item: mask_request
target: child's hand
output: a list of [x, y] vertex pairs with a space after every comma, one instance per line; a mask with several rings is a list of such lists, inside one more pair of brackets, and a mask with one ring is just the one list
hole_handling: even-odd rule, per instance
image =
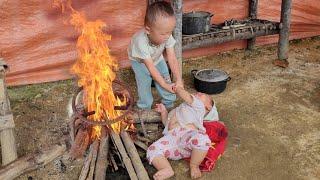
[[183, 80], [179, 79], [176, 81], [176, 86], [181, 87], [183, 90], [184, 88]]
[[177, 89], [177, 85], [174, 85], [172, 88], [172, 89], [176, 94]]
[[167, 111], [166, 106], [165, 108], [164, 104], [160, 103], [161, 104], [156, 104], [155, 110], [160, 113], [166, 113]]
[[165, 84], [165, 86], [163, 88], [172, 93], [176, 93], [175, 92], [173, 89], [175, 88], [172, 88], [176, 85], [174, 83], [168, 84], [169, 83]]
[[173, 86], [173, 90], [176, 94], [177, 90], [177, 88], [185, 89], [184, 88], [184, 87], [180, 85], [176, 84]]

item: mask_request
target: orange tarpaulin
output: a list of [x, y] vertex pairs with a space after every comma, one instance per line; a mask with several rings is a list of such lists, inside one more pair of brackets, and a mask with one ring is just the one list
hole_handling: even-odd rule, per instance
[[[78, 35], [71, 25], [64, 23], [67, 19], [66, 15], [61, 14], [60, 10], [53, 7], [51, 1], [29, 0], [12, 0], [8, 1], [0, 1], [0, 15], [1, 19], [0, 30], [0, 56], [4, 58], [10, 67], [10, 70], [7, 76], [7, 81], [9, 85], [17, 85], [52, 81], [70, 78], [69, 68], [74, 62], [77, 56], [76, 49], [76, 40]], [[74, 8], [85, 13], [89, 20], [93, 20], [100, 19], [107, 24], [106, 32], [112, 35], [112, 40], [109, 44], [111, 52], [118, 61], [121, 67], [127, 67], [131, 65], [127, 59], [126, 48], [133, 33], [143, 26], [143, 21], [146, 5], [146, 1], [136, 0], [123, 1], [107, 0], [80, 0], [72, 2]], [[293, 0], [291, 35], [290, 38], [302, 38], [320, 35], [320, 3], [316, 0]], [[242, 19], [248, 16], [248, 7], [249, 1], [245, 0], [184, 0], [184, 11], [199, 10], [211, 11], [215, 14], [212, 19], [212, 23], [220, 23], [227, 19]], [[281, 0], [259, 0], [258, 11], [258, 18], [279, 21], [280, 19]], [[242, 48], [246, 46], [246, 41], [238, 41], [219, 45], [187, 51], [182, 54], [185, 58], [194, 56], [205, 55], [236, 48]], [[265, 44], [277, 42], [277, 36], [259, 37], [256, 43], [261, 44]]]

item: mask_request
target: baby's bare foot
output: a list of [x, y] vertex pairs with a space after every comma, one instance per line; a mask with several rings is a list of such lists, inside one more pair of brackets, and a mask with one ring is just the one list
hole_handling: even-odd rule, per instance
[[200, 168], [199, 170], [199, 166], [190, 165], [190, 171], [192, 180], [193, 179], [200, 178], [202, 174], [201, 173]]
[[172, 168], [164, 168], [166, 169], [162, 169], [156, 172], [153, 177], [154, 179], [155, 180], [162, 180], [167, 179], [173, 176], [174, 174], [174, 170], [173, 172]]

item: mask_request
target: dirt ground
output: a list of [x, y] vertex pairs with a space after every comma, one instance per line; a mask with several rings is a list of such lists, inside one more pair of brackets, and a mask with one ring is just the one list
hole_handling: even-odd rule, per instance
[[[229, 133], [227, 149], [222, 157], [217, 163], [215, 169], [209, 173], [204, 173], [203, 179], [294, 179], [320, 179], [320, 37], [294, 41], [290, 43], [289, 67], [285, 69], [273, 66], [272, 61], [276, 58], [277, 50], [275, 46], [268, 46], [260, 47], [252, 51], [237, 50], [208, 57], [202, 57], [185, 60], [183, 64], [183, 77], [185, 81], [185, 86], [193, 92], [193, 80], [190, 73], [191, 69], [218, 68], [227, 71], [233, 79], [227, 83], [227, 88], [223, 93], [213, 96], [217, 104], [221, 120], [227, 125]], [[22, 156], [48, 146], [59, 141], [63, 135], [68, 134], [66, 106], [75, 89], [75, 83], [70, 80], [57, 82], [8, 88], [12, 108], [15, 118], [18, 155]], [[61, 157], [38, 170], [22, 175], [17, 179], [77, 179], [82, 165], [82, 159], [70, 163]], [[189, 179], [189, 169], [185, 160], [171, 162], [175, 171], [175, 179]], [[133, 74], [131, 70], [122, 70], [120, 75], [131, 87], [135, 87]], [[150, 175], [155, 171], [152, 167], [148, 167]], [[119, 177], [114, 179], [126, 179]]]

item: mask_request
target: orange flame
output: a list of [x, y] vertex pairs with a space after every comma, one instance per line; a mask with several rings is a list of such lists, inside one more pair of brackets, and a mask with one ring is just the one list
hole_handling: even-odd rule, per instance
[[[114, 110], [114, 106], [120, 106], [126, 103], [113, 95], [112, 83], [116, 77], [115, 71], [118, 69], [117, 61], [110, 55], [108, 46], [106, 42], [111, 40], [111, 35], [105, 34], [102, 29], [107, 25], [100, 20], [92, 21], [88, 21], [83, 13], [78, 12], [71, 7], [71, 3], [69, 0], [66, 5], [61, 4], [61, 0], [59, 2], [55, 1], [55, 5], [59, 7], [65, 12], [66, 6], [71, 9], [71, 17], [70, 22], [80, 34], [77, 41], [78, 58], [71, 70], [71, 71], [79, 77], [78, 84], [79, 86], [83, 86], [85, 94], [84, 97], [84, 101], [87, 107], [87, 112], [95, 111], [95, 115], [91, 116], [91, 120], [98, 121], [103, 121], [104, 118], [113, 119], [119, 116], [122, 112]], [[95, 138], [99, 138], [101, 134], [101, 126], [94, 126], [92, 137]], [[120, 131], [121, 122], [119, 122], [111, 125], [116, 132]]]

